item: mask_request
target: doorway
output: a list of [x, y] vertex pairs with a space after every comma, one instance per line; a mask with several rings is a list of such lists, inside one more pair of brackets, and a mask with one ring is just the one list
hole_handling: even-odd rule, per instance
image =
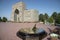
[[14, 13], [14, 20], [15, 22], [19, 22], [19, 10], [17, 8]]

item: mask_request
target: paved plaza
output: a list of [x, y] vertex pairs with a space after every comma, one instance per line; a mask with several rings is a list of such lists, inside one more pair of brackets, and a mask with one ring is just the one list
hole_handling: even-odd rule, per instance
[[[36, 24], [37, 29], [38, 28], [43, 28], [48, 34], [49, 32], [48, 28], [51, 27], [51, 29], [54, 29], [55, 26], [47, 25], [39, 23], [17, 23], [5, 22], [7, 23], [1, 22], [0, 25], [0, 40], [23, 40], [21, 39], [17, 36], [16, 35], [17, 31], [22, 28], [31, 28]], [[46, 38], [49, 36], [46, 37], [42, 40], [48, 40]]]

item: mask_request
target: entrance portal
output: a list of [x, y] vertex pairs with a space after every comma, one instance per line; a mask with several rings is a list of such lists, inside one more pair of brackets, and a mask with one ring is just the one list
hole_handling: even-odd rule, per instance
[[14, 20], [15, 22], [19, 22], [19, 10], [17, 8], [14, 13]]

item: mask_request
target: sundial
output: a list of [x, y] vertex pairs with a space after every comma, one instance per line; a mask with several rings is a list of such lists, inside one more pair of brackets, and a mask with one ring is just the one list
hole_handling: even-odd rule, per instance
[[[31, 28], [23, 28], [19, 30], [19, 31], [17, 32], [17, 35], [20, 38], [24, 40], [42, 40], [42, 39], [47, 36], [47, 33], [45, 32], [45, 30], [43, 30], [42, 28], [35, 28], [35, 26], [32, 29]], [[35, 28], [35, 29], [34, 28]]]

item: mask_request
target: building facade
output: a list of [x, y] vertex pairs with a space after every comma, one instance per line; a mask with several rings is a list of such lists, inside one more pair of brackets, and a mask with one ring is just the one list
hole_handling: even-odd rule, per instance
[[28, 10], [27, 11], [26, 6], [23, 2], [20, 2], [16, 3], [16, 4], [12, 6], [12, 12], [11, 17], [11, 21], [16, 22], [38, 22], [39, 20], [39, 13], [38, 15], [39, 12], [38, 11], [34, 9]]

